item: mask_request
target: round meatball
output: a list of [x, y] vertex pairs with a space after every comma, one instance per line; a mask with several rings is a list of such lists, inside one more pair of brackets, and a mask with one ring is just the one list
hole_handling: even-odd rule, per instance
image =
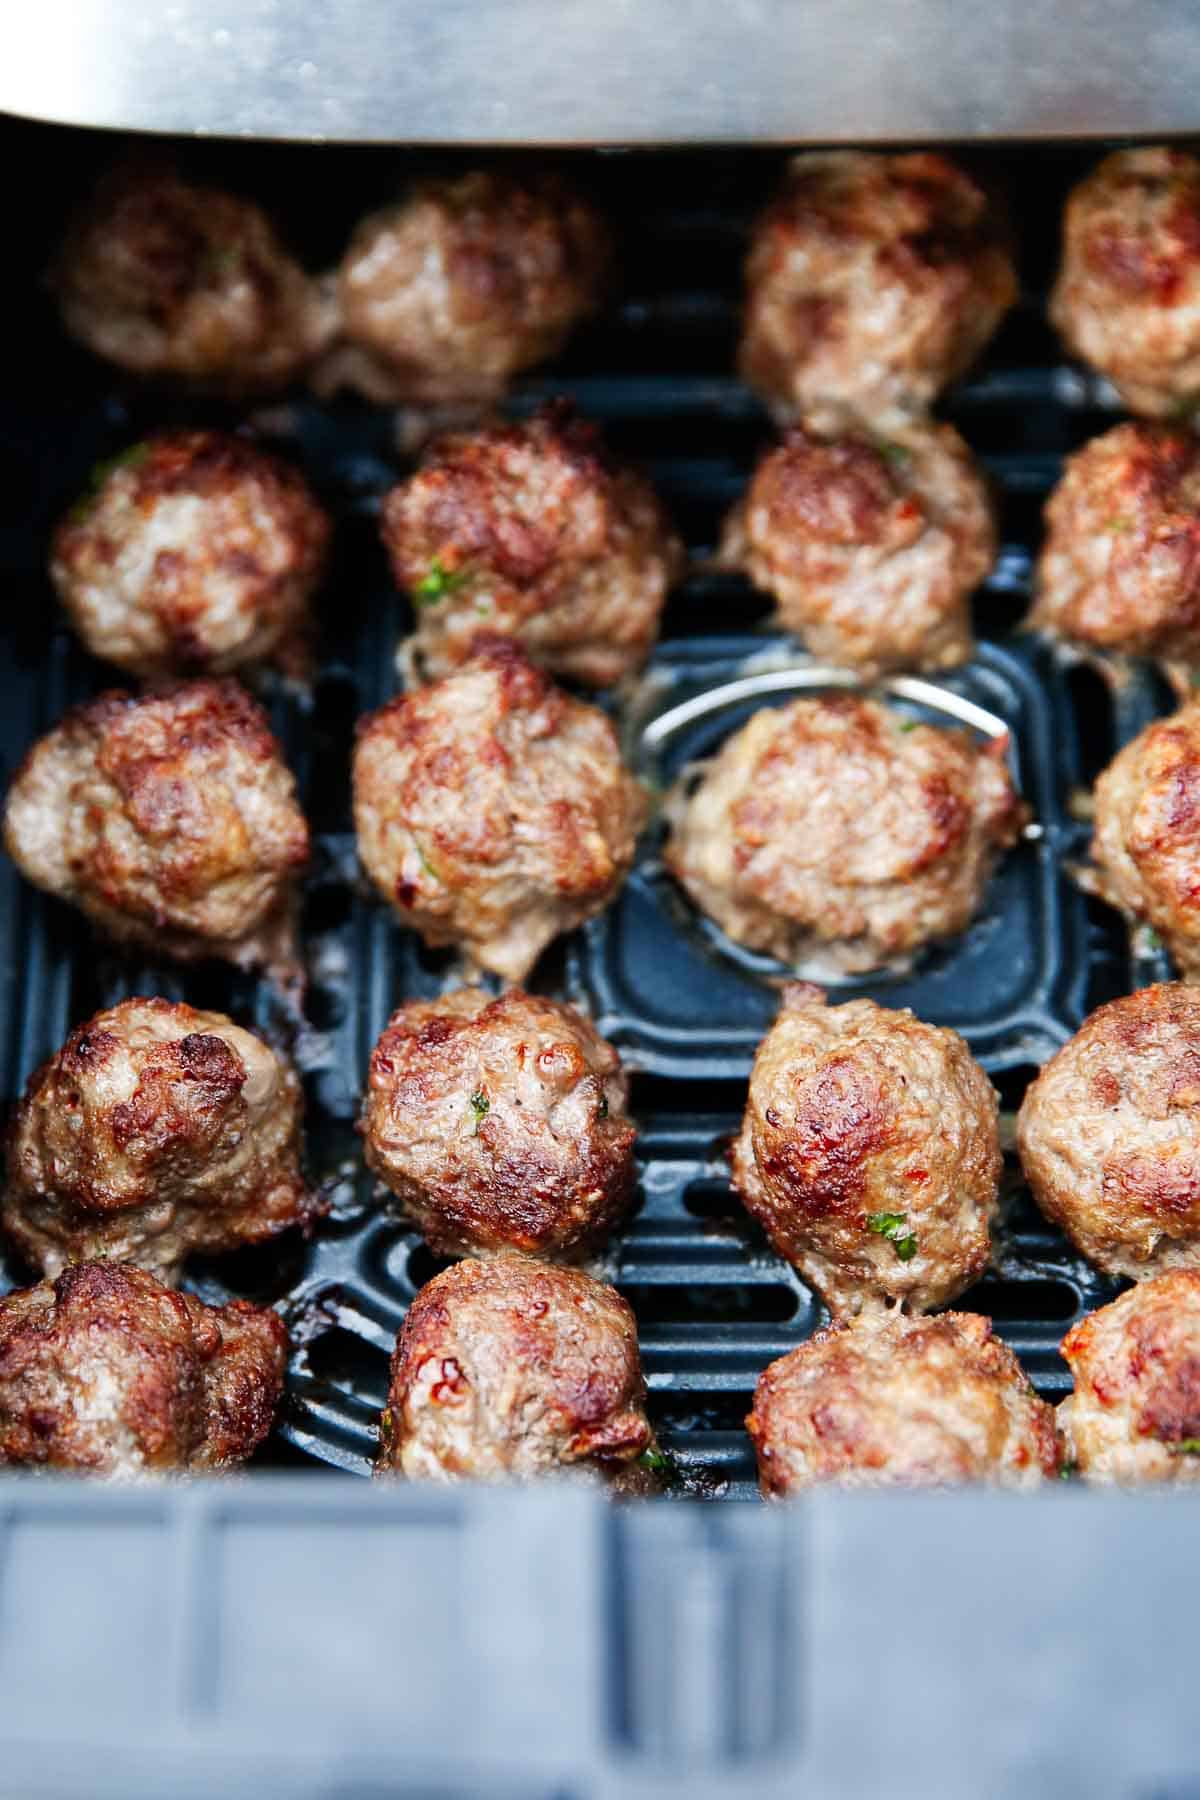
[[878, 423], [923, 410], [975, 359], [1017, 297], [1016, 275], [998, 223], [981, 189], [946, 157], [926, 152], [892, 155], [856, 151], [806, 152], [792, 160], [783, 187], [754, 229], [746, 267], [746, 303], [739, 357], [740, 372], [781, 421], [800, 417], [818, 429], [836, 431], [853, 417]]
[[827, 1481], [846, 1486], [941, 1486], [977, 1481], [1029, 1489], [1057, 1473], [1059, 1456], [1053, 1409], [1036, 1395], [1012, 1352], [993, 1335], [991, 1322], [979, 1315], [947, 1313], [931, 1318], [871, 1317], [824, 1331], [768, 1367], [759, 1381], [747, 1426], [755, 1446], [763, 1496], [782, 1497]]
[[33, 884], [80, 907], [106, 936], [177, 959], [219, 957], [249, 968], [265, 967], [282, 979], [295, 977], [293, 878], [309, 856], [308, 830], [296, 803], [295, 786], [263, 711], [233, 679], [185, 683], [142, 698], [114, 690], [74, 710], [32, 748], [18, 771], [7, 799], [3, 834], [8, 852]]
[[27, 1262], [53, 1276], [66, 1264], [98, 1257], [131, 1261], [173, 1281], [189, 1251], [214, 1252], [268, 1239], [296, 1223], [307, 1224], [318, 1210], [301, 1173], [302, 1094], [299, 1079], [289, 1063], [226, 1016], [159, 999], [130, 999], [76, 1028], [61, 1049], [31, 1077], [9, 1131], [7, 1181], [0, 1213], [4, 1228]]
[[1120, 751], [1095, 784], [1091, 866], [1079, 872], [1082, 884], [1136, 923], [1147, 925], [1160, 935], [1184, 980], [1200, 982], [1200, 699], [1196, 699], [1168, 718], [1154, 721]]
[[429, 1282], [413, 1300], [397, 1342], [381, 1432], [380, 1471], [435, 1480], [525, 1478], [566, 1470], [589, 1472], [625, 1488], [639, 1486], [656, 1458], [654, 1435], [645, 1410], [645, 1394], [633, 1312], [616, 1290], [580, 1271], [517, 1256], [457, 1263]]
[[911, 723], [881, 704], [839, 693], [797, 700], [781, 708], [764, 707], [724, 745], [695, 788], [687, 775], [667, 801], [673, 828], [664, 853], [666, 864], [698, 906], [734, 940], [817, 974], [902, 966], [923, 945], [963, 930], [978, 911], [997, 851], [1015, 842], [1027, 817], [1007, 774], [1004, 739], [981, 744], [963, 731]]
[[341, 328], [358, 356], [342, 359], [338, 374], [362, 387], [371, 398], [429, 405], [494, 401], [517, 373], [556, 354], [577, 322], [598, 306], [610, 250], [607, 230], [593, 209], [552, 178], [520, 180], [494, 170], [418, 183], [403, 201], [365, 218], [355, 231], [340, 266], [337, 289]]
[[439, 439], [416, 474], [387, 495], [383, 510], [383, 534], [397, 582], [410, 593], [416, 612], [415, 644], [427, 673], [440, 676], [466, 659], [481, 625], [518, 640], [537, 664], [595, 686], [609, 685], [641, 666], [655, 639], [666, 592], [682, 569], [683, 553], [648, 482], [632, 471], [609, 463], [592, 428], [554, 408], [525, 421]]
[[1176, 1266], [1200, 1267], [1200, 993], [1176, 982], [1144, 989], [1100, 1007], [1046, 1065], [1028, 1089], [1018, 1116], [1017, 1141], [1025, 1176], [1040, 1208], [1098, 1267], [1111, 1274], [1141, 1277]]
[[1001, 1164], [997, 1096], [958, 1034], [863, 999], [829, 1007], [819, 989], [795, 984], [786, 990], [781, 1014], [759, 1048], [752, 1071], [742, 1130], [730, 1150], [734, 1186], [775, 1247], [823, 1297], [836, 1318], [885, 1302], [899, 1302], [917, 1313], [953, 1299], [982, 1275], [990, 1259], [989, 1223], [996, 1209]]
[[463, 989], [433, 1001], [410, 1001], [391, 1018], [371, 1057], [361, 1125], [367, 1164], [399, 1199], [404, 1213], [434, 1250], [444, 1255], [483, 1254], [506, 1249], [571, 1260], [603, 1243], [632, 1200], [636, 1129], [626, 1112], [628, 1084], [616, 1052], [575, 1008], [512, 989], [497, 999], [478, 989]]
[[967, 660], [973, 647], [968, 598], [992, 566], [997, 549], [988, 492], [965, 443], [949, 425], [906, 426], [889, 442], [852, 434], [831, 441], [797, 428], [759, 464], [746, 497], [731, 516], [722, 548], [722, 561], [745, 567], [752, 580], [778, 600], [780, 623], [800, 634], [814, 657], [858, 670], [868, 680], [898, 669], [938, 670]]
[[204, 430], [166, 432], [134, 445], [98, 472], [98, 484], [60, 524], [53, 542], [50, 573], [64, 606], [89, 651], [137, 676], [152, 678], [198, 672], [221, 673], [271, 660], [296, 673], [302, 673], [309, 630], [309, 597], [322, 572], [330, 527], [297, 471], [239, 437]]
[[132, 1478], [188, 1470], [220, 1470], [244, 1462], [268, 1434], [282, 1389], [289, 1335], [275, 1312], [238, 1299], [218, 1308], [164, 1286], [151, 1274], [137, 1267], [101, 1261], [71, 1266], [56, 1278], [0, 1297], [0, 1466], [72, 1471], [110, 1478]]
[[1070, 458], [1046, 508], [1047, 535], [1037, 568], [1037, 595], [1029, 626], [1071, 641], [1128, 654], [1194, 663], [1200, 661], [1200, 443], [1190, 431], [1126, 422], [1092, 441]]
[[1050, 304], [1050, 317], [1069, 350], [1113, 381], [1130, 410], [1153, 418], [1192, 411], [1200, 399], [1200, 159], [1182, 150], [1163, 146], [1121, 150], [1105, 158], [1073, 191], [1066, 207], [1062, 264]]
[[95, 354], [139, 376], [176, 378], [233, 395], [281, 388], [294, 380], [328, 340], [334, 320], [318, 286], [288, 253], [261, 209], [246, 198], [186, 182], [170, 170], [133, 163], [105, 175], [68, 231], [51, 276], [65, 328]]
[[431, 945], [460, 944], [480, 966], [514, 982], [523, 980], [548, 942], [608, 905], [628, 872], [645, 809], [643, 792], [621, 763], [614, 727], [598, 709], [568, 697], [506, 640], [484, 640], [473, 660], [445, 679], [398, 697], [361, 722], [354, 760], [354, 810], [360, 856], [369, 875], [405, 921]]
[[1060, 1346], [1074, 1376], [1074, 1392], [1057, 1409], [1066, 1455], [1090, 1481], [1105, 1482], [1173, 1481], [1191, 1483], [1200, 1480], [1200, 1270], [1175, 1269], [1150, 1279], [1074, 1324]]

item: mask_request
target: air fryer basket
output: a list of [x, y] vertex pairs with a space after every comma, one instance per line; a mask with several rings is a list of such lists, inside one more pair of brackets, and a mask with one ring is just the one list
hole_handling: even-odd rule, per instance
[[[296, 1049], [306, 1076], [312, 1168], [331, 1194], [332, 1214], [315, 1235], [192, 1268], [189, 1278], [208, 1299], [235, 1292], [280, 1303], [295, 1333], [285, 1408], [267, 1457], [369, 1471], [389, 1352], [409, 1299], [438, 1265], [417, 1238], [390, 1219], [359, 1158], [353, 1120], [370, 1049], [395, 1003], [446, 983], [449, 958], [428, 954], [361, 885], [356, 866], [347, 781], [354, 720], [397, 688], [394, 650], [408, 620], [376, 539], [378, 499], [404, 466], [388, 414], [350, 401], [323, 406], [297, 395], [255, 411], [250, 421], [297, 458], [336, 517], [335, 558], [322, 595], [323, 638], [312, 702], [276, 694], [272, 709], [316, 836], [303, 916], [311, 989]], [[1015, 768], [1037, 824], [996, 877], [984, 914], [962, 939], [926, 957], [909, 976], [848, 981], [835, 998], [863, 992], [961, 1030], [1013, 1109], [1031, 1072], [1099, 1002], [1163, 972], [1134, 953], [1118, 922], [1077, 892], [1063, 869], [1087, 844], [1069, 800], [1168, 697], [1144, 674], [1115, 692], [1087, 666], [1069, 667], [1014, 629], [1025, 607], [1042, 502], [1066, 451], [1111, 421], [1100, 384], [1064, 366], [1043, 314], [1062, 195], [1096, 151], [975, 149], [971, 165], [1009, 191], [1027, 294], [986, 359], [943, 408], [983, 459], [1000, 490], [1003, 550], [976, 607], [980, 649], [971, 665], [940, 680], [898, 683], [896, 705], [1009, 732]], [[736, 1125], [754, 1048], [777, 1008], [780, 968], [723, 944], [664, 878], [653, 828], [620, 902], [543, 960], [535, 985], [581, 1002], [634, 1068], [642, 1201], [607, 1266], [637, 1312], [653, 1413], [693, 1492], [751, 1494], [754, 1466], [742, 1423], [757, 1374], [821, 1323], [821, 1306], [742, 1215], [729, 1190], [722, 1146]], [[731, 373], [741, 250], [747, 221], [779, 171], [776, 154], [701, 152], [584, 154], [573, 164], [619, 225], [624, 279], [615, 306], [555, 366], [518, 386], [513, 410], [565, 393], [659, 484], [699, 561], [770, 433], [758, 405]], [[28, 210], [21, 247], [27, 343], [0, 426], [10, 521], [2, 533], [7, 602], [0, 745], [5, 772], [66, 707], [114, 680], [77, 648], [56, 612], [44, 571], [47, 530], [96, 462], [153, 425], [187, 418], [229, 422], [229, 411], [126, 385], [59, 339], [32, 277], [71, 193], [90, 168], [94, 139], [14, 126], [11, 138], [37, 147], [48, 181]], [[821, 679], [787, 641], [762, 629], [767, 605], [743, 580], [699, 570], [672, 599], [662, 641], [622, 719], [629, 756], [660, 784], [762, 705]], [[9, 1099], [73, 1024], [127, 993], [159, 993], [225, 1008], [275, 1033], [288, 1029], [267, 989], [225, 972], [137, 966], [101, 953], [69, 912], [32, 891], [6, 862], [0, 870], [0, 1093]], [[1047, 1398], [1067, 1386], [1056, 1346], [1071, 1321], [1113, 1292], [1040, 1217], [1012, 1173], [996, 1268], [958, 1304], [988, 1313]], [[397, 185], [416, 160], [404, 153], [211, 145], [191, 162], [270, 200], [313, 260], [331, 259], [355, 214]]]

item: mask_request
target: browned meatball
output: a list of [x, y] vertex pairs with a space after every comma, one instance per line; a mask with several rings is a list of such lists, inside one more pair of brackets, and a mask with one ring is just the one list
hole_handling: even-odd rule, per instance
[[307, 827], [297, 806], [294, 782], [262, 710], [234, 680], [196, 680], [141, 698], [115, 690], [71, 712], [28, 753], [9, 790], [3, 835], [10, 855], [33, 884], [80, 907], [108, 937], [177, 958], [219, 957], [247, 967], [266, 967], [282, 975], [294, 973], [293, 885], [309, 849]]
[[1200, 981], [1200, 698], [1169, 717], [1151, 723], [1120, 751], [1096, 782], [1091, 867], [1079, 873], [1083, 884], [1134, 922], [1149, 925], [1161, 937], [1185, 981]]
[[1058, 1448], [1053, 1409], [1036, 1395], [1011, 1351], [993, 1335], [990, 1321], [978, 1315], [947, 1313], [932, 1318], [872, 1317], [824, 1331], [768, 1367], [760, 1379], [747, 1425], [757, 1453], [761, 1490], [766, 1497], [784, 1496], [827, 1481], [847, 1486], [938, 1486], [978, 1481], [1030, 1489], [1058, 1471]]
[[163, 1286], [152, 1274], [131, 1265], [103, 1262], [72, 1266], [56, 1278], [0, 1298], [0, 1466], [21, 1466], [40, 1471], [66, 1470], [111, 1478], [132, 1478], [189, 1470], [219, 1470], [244, 1462], [268, 1434], [282, 1389], [289, 1335], [275, 1312], [238, 1299], [218, 1308]]
[[360, 854], [366, 870], [403, 919], [431, 945], [460, 944], [481, 967], [513, 981], [522, 981], [548, 942], [608, 905], [629, 870], [644, 811], [643, 791], [622, 766], [613, 725], [598, 709], [568, 697], [507, 641], [482, 641], [472, 662], [440, 681], [397, 698], [360, 723], [354, 762], [354, 811]]
[[504, 1254], [485, 1261], [459, 1262], [430, 1281], [414, 1299], [397, 1342], [381, 1432], [380, 1471], [436, 1480], [526, 1478], [565, 1469], [593, 1473], [624, 1488], [638, 1486], [655, 1454], [654, 1436], [646, 1412], [634, 1314], [616, 1290], [580, 1271]]
[[189, 1251], [213, 1252], [268, 1239], [296, 1223], [306, 1224], [318, 1210], [300, 1171], [302, 1096], [298, 1077], [289, 1063], [225, 1016], [158, 999], [130, 999], [88, 1020], [31, 1078], [9, 1131], [7, 1184], [0, 1213], [5, 1229], [28, 1262], [52, 1276], [69, 1263], [102, 1256], [135, 1262], [172, 1281]]
[[404, 1214], [440, 1254], [485, 1254], [505, 1248], [571, 1260], [604, 1241], [633, 1198], [635, 1127], [626, 1112], [628, 1083], [616, 1052], [573, 1007], [513, 990], [496, 999], [479, 989], [463, 989], [433, 1001], [411, 1001], [393, 1016], [372, 1054], [361, 1124], [367, 1163], [400, 1200]]
[[1046, 1065], [1027, 1091], [1018, 1116], [1018, 1146], [1025, 1175], [1038, 1205], [1103, 1271], [1137, 1278], [1179, 1265], [1200, 1268], [1200, 994], [1176, 982], [1146, 988], [1100, 1007]]
[[981, 1276], [990, 1258], [989, 1223], [996, 1209], [1000, 1161], [997, 1095], [958, 1034], [863, 999], [829, 1007], [819, 989], [799, 984], [786, 988], [782, 1012], [757, 1051], [742, 1129], [730, 1152], [734, 1186], [777, 1248], [822, 1295], [836, 1318], [885, 1301], [900, 1302], [916, 1313], [951, 1300]]
[[1066, 208], [1062, 265], [1050, 304], [1050, 317], [1069, 349], [1110, 379], [1132, 411], [1153, 417], [1192, 411], [1200, 397], [1200, 160], [1183, 150], [1165, 147], [1141, 147], [1119, 151], [1107, 157], [1071, 194]]
[[1037, 567], [1037, 597], [1028, 624], [1064, 639], [1128, 654], [1194, 663], [1200, 660], [1200, 443], [1190, 431], [1127, 422], [1091, 441], [1070, 458], [1046, 508], [1047, 537]]
[[51, 275], [66, 329], [94, 353], [140, 376], [177, 378], [232, 394], [281, 388], [294, 379], [329, 339], [333, 312], [317, 285], [289, 254], [259, 206], [239, 196], [186, 182], [170, 170], [138, 164], [124, 165], [103, 177], [70, 227]]
[[922, 410], [974, 360], [1016, 298], [1017, 284], [1011, 259], [983, 191], [961, 170], [942, 155], [827, 151], [795, 156], [780, 193], [755, 226], [746, 266], [746, 301], [739, 369], [779, 419], [803, 418], [818, 429], [837, 430], [853, 417], [879, 423]]
[[421, 182], [403, 201], [363, 219], [350, 241], [338, 274], [338, 301], [342, 328], [357, 357], [340, 359], [337, 377], [354, 380], [371, 398], [425, 404], [490, 401], [500, 396], [516, 373], [555, 354], [578, 321], [596, 308], [609, 259], [609, 235], [595, 211], [551, 177], [519, 180], [498, 172], [474, 172], [452, 179]]
[[927, 943], [963, 930], [979, 908], [996, 853], [1016, 841], [1027, 817], [1008, 776], [1002, 739], [982, 745], [962, 731], [910, 723], [880, 704], [850, 695], [827, 695], [762, 709], [720, 749], [693, 792], [686, 776], [667, 801], [673, 829], [665, 850], [666, 864], [694, 900], [733, 940], [807, 967], [812, 974], [899, 966]]
[[132, 446], [101, 472], [98, 487], [74, 507], [55, 533], [49, 573], [76, 628], [90, 652], [143, 678], [198, 672], [221, 673], [271, 660], [299, 674], [309, 633], [309, 597], [322, 571], [330, 525], [297, 470], [240, 438], [208, 430], [165, 432]]
[[1074, 1377], [1074, 1393], [1057, 1409], [1066, 1455], [1089, 1480], [1103, 1482], [1171, 1481], [1189, 1483], [1200, 1481], [1200, 1270], [1174, 1269], [1144, 1282], [1074, 1325], [1060, 1346]]
[[778, 599], [780, 623], [801, 634], [814, 657], [858, 670], [866, 679], [899, 669], [941, 669], [967, 660], [973, 647], [968, 598], [990, 569], [997, 547], [988, 492], [965, 443], [949, 425], [903, 426], [889, 441], [854, 435], [825, 440], [798, 427], [760, 463], [745, 498], [729, 518], [721, 560], [745, 566], [753, 581]]
[[383, 512], [383, 534], [397, 582], [408, 591], [417, 610], [415, 642], [427, 674], [440, 675], [467, 658], [481, 625], [519, 641], [538, 665], [596, 686], [609, 685], [641, 665], [654, 642], [666, 592], [682, 567], [682, 551], [651, 488], [642, 477], [607, 460], [594, 429], [553, 408], [527, 421], [439, 439], [416, 474], [386, 496]]

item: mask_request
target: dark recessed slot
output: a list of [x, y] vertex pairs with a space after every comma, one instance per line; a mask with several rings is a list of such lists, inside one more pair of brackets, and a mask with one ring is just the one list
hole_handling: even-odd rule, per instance
[[1104, 677], [1094, 668], [1080, 663], [1069, 670], [1066, 679], [1075, 717], [1078, 739], [1081, 781], [1089, 787], [1115, 753], [1114, 718], [1111, 688]]
[[414, 1288], [419, 1289], [449, 1266], [454, 1259], [437, 1256], [427, 1245], [422, 1243], [413, 1248], [407, 1259], [407, 1268], [408, 1276]]
[[333, 1326], [307, 1346], [306, 1359], [309, 1371], [319, 1379], [346, 1390], [369, 1402], [382, 1404], [386, 1392], [388, 1376], [388, 1360], [385, 1354], [341, 1326]]
[[1067, 1322], [1075, 1317], [1080, 1307], [1079, 1296], [1066, 1281], [1036, 1278], [1022, 1281], [986, 1280], [980, 1282], [953, 1304], [955, 1310], [982, 1314], [1001, 1321], [1045, 1322]]
[[191, 1258], [188, 1264], [188, 1283], [207, 1300], [218, 1303], [231, 1296], [266, 1304], [281, 1298], [295, 1288], [303, 1274], [306, 1251], [305, 1241], [299, 1230], [292, 1230], [269, 1242], [245, 1248], [224, 1256]]
[[744, 1390], [719, 1392], [700, 1397], [693, 1393], [661, 1393], [650, 1395], [648, 1411], [658, 1430], [678, 1436], [689, 1436], [696, 1432], [733, 1431], [742, 1430], [753, 1399], [753, 1387], [749, 1386]]
[[791, 1319], [797, 1310], [798, 1296], [791, 1287], [778, 1282], [717, 1284], [689, 1283], [676, 1284], [620, 1284], [641, 1325], [688, 1323], [778, 1323]]
[[998, 1093], [1002, 1112], [1015, 1112], [1019, 1107], [1027, 1088], [1039, 1071], [1037, 1065], [1023, 1064], [1013, 1068], [999, 1071], [991, 1075], [992, 1082]]
[[319, 1031], [331, 1031], [345, 1019], [346, 1008], [345, 996], [339, 992], [319, 985], [315, 985], [309, 988], [305, 996], [305, 1015], [312, 1026]]
[[683, 1200], [685, 1208], [690, 1214], [707, 1222], [746, 1223], [746, 1215], [728, 1182], [717, 1179], [704, 1178], [690, 1183], [684, 1193]]
[[305, 894], [303, 912], [303, 931], [305, 935], [329, 933], [344, 927], [352, 914], [353, 892], [347, 884], [339, 882], [327, 882], [312, 888]]

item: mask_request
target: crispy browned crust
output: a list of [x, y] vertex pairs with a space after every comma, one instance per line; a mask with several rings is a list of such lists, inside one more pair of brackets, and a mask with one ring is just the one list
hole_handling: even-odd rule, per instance
[[778, 194], [754, 227], [746, 268], [746, 301], [738, 368], [780, 418], [804, 417], [821, 429], [836, 429], [851, 417], [877, 421], [925, 410], [941, 389], [973, 361], [1017, 296], [1015, 272], [996, 217], [980, 188], [946, 158], [929, 152], [899, 155], [837, 150], [796, 156]]
[[[943, 1303], [964, 1291], [987, 1267], [1001, 1164], [996, 1093], [957, 1033], [862, 999], [829, 1008], [819, 990], [799, 985], [786, 991], [782, 1013], [760, 1047], [753, 1068], [743, 1128], [731, 1151], [734, 1186], [779, 1250], [823, 1295], [835, 1317], [896, 1300], [915, 1313]], [[871, 1227], [887, 1217], [900, 1221], [889, 1235]]]
[[309, 855], [308, 831], [295, 799], [295, 785], [262, 709], [235, 680], [225, 679], [188, 682], [142, 697], [114, 690], [73, 711], [29, 752], [10, 788], [5, 815], [5, 846], [31, 882], [78, 905], [109, 936], [185, 960], [216, 955], [254, 967], [276, 963], [293, 901], [294, 877]]
[[244, 1461], [268, 1433], [282, 1387], [289, 1335], [276, 1313], [240, 1300], [218, 1308], [164, 1287], [152, 1274], [132, 1266], [104, 1262], [75, 1264], [56, 1279], [0, 1298], [0, 1464], [124, 1477], [196, 1468], [221, 1469]]
[[1194, 1453], [1200, 1440], [1200, 1270], [1177, 1268], [1153, 1277], [1073, 1325], [1060, 1346], [1074, 1376], [1074, 1392], [1059, 1410], [1068, 1452], [1084, 1475], [1094, 1481], [1165, 1481], [1191, 1483], [1200, 1479], [1200, 1458]]
[[1109, 1273], [1142, 1277], [1174, 1266], [1200, 1267], [1200, 994], [1176, 982], [1152, 986], [1098, 1008], [1027, 1089], [1018, 1118], [1018, 1146], [1026, 1178], [1039, 1206], [1093, 1262]]
[[302, 1092], [298, 1076], [288, 1061], [227, 1018], [163, 1000], [132, 999], [74, 1030], [60, 1051], [32, 1075], [9, 1128], [7, 1181], [0, 1211], [5, 1230], [30, 1264], [54, 1275], [67, 1263], [105, 1256], [136, 1262], [171, 1280], [188, 1252], [216, 1252], [268, 1239], [294, 1225], [308, 1226], [321, 1210], [302, 1173]]
[[372, 1053], [361, 1123], [366, 1162], [395, 1194], [405, 1215], [441, 1254], [486, 1253], [507, 1248], [558, 1258], [575, 1259], [604, 1241], [633, 1199], [635, 1126], [625, 1111], [629, 1087], [616, 1052], [573, 1007], [513, 990], [496, 999], [470, 988], [434, 1001], [411, 1001], [393, 1016]]
[[827, 1481], [856, 1486], [952, 1484], [975, 1480], [1028, 1488], [1057, 1473], [1059, 1454], [1053, 1409], [1035, 1394], [1012, 1352], [992, 1334], [991, 1322], [978, 1315], [947, 1313], [932, 1318], [865, 1317], [855, 1325], [829, 1328], [770, 1365], [759, 1380], [747, 1428], [754, 1443], [763, 1495], [778, 1498]]
[[[683, 567], [683, 552], [651, 487], [641, 476], [607, 458], [596, 431], [560, 407], [550, 407], [528, 420], [440, 438], [416, 473], [384, 498], [382, 531], [397, 582], [415, 596], [416, 644], [426, 671], [437, 676], [466, 659], [481, 625], [519, 640], [539, 665], [597, 686], [611, 684], [641, 665], [654, 641], [666, 592]], [[441, 596], [426, 592], [431, 577], [445, 579]]]
[[413, 1300], [396, 1346], [381, 1441], [380, 1470], [442, 1480], [541, 1475], [563, 1467], [590, 1470], [609, 1479], [619, 1478], [654, 1441], [647, 1416], [634, 1317], [625, 1300], [612, 1288], [581, 1272], [516, 1255], [458, 1263], [431, 1280]]
[[[73, 622], [91, 651], [141, 676], [222, 672], [271, 660], [294, 666], [310, 633], [308, 601], [324, 565], [331, 524], [295, 468], [242, 438], [210, 429], [158, 433], [128, 450], [106, 474], [98, 489], [75, 506], [58, 527], [52, 544], [51, 575]], [[173, 503], [192, 502], [185, 517]], [[158, 546], [147, 563], [145, 545]]]
[[473, 660], [449, 677], [400, 696], [360, 723], [354, 762], [354, 809], [360, 856], [368, 873], [399, 914], [431, 945], [460, 944], [482, 965], [515, 982], [523, 979], [548, 941], [606, 906], [627, 874], [645, 809], [642, 791], [621, 764], [615, 731], [603, 713], [556, 688], [510, 641], [479, 638]]

